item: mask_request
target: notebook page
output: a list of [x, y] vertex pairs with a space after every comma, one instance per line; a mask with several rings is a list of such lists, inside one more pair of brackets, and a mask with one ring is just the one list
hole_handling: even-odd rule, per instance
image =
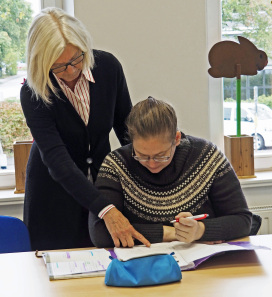
[[58, 279], [64, 277], [71, 276], [75, 276], [79, 277], [85, 275], [93, 276], [104, 275], [107, 268], [111, 262], [111, 259], [108, 257], [112, 254], [110, 252], [104, 249], [95, 249], [91, 250], [76, 251], [54, 252], [48, 252], [43, 255], [47, 268], [48, 274], [50, 279]]
[[45, 263], [56, 262], [61, 262], [82, 261], [97, 259], [101, 259], [107, 258], [111, 255], [110, 252], [104, 249], [92, 249], [92, 250], [72, 251], [52, 252], [48, 252], [43, 254], [44, 259]]
[[227, 251], [238, 250], [244, 250], [244, 248], [236, 245], [231, 245], [227, 243], [208, 245], [210, 244], [195, 243], [185, 244], [187, 243], [177, 242], [176, 241], [171, 243], [173, 251], [174, 251], [176, 255], [182, 255], [182, 256], [186, 262], [190, 262], [215, 254]]
[[47, 268], [49, 276], [54, 276], [54, 277], [58, 276], [69, 275], [77, 274], [81, 274], [100, 271], [105, 271], [110, 263], [112, 261], [109, 259], [105, 261], [101, 260], [101, 261], [84, 261], [62, 262], [47, 263]]

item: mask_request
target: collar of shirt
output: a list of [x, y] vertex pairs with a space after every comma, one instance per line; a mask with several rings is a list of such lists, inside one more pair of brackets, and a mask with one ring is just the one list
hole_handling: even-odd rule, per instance
[[64, 81], [60, 79], [55, 75], [55, 77], [60, 87], [64, 93], [67, 98], [73, 106], [87, 127], [88, 124], [90, 111], [90, 99], [89, 86], [89, 82], [95, 83], [94, 79], [90, 70], [91, 69], [88, 69], [84, 71], [83, 70], [75, 86], [74, 91], [73, 91], [66, 85]]
[[95, 81], [92, 74], [91, 70], [89, 68], [84, 70], [83, 69], [82, 73], [88, 81], [93, 82], [91, 83], [95, 83]]

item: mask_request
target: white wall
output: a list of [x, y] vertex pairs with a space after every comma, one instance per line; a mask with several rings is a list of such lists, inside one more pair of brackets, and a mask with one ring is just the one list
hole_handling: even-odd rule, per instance
[[[223, 150], [223, 123], [221, 109], [220, 94], [209, 98], [209, 90], [210, 84], [219, 84], [221, 80], [211, 81], [207, 71], [209, 67], [208, 60], [208, 52], [211, 46], [220, 40], [220, 0], [135, 0], [78, 0], [74, 2], [75, 16], [83, 22], [93, 37], [96, 48], [112, 52], [122, 63], [126, 76], [131, 96], [134, 103], [144, 99], [151, 95], [159, 99], [167, 100], [173, 104], [178, 114], [179, 126], [185, 133], [212, 140]], [[214, 29], [207, 34], [207, 27], [209, 26]], [[214, 113], [214, 117], [210, 117], [210, 112]], [[215, 27], [211, 22], [217, 22]]]

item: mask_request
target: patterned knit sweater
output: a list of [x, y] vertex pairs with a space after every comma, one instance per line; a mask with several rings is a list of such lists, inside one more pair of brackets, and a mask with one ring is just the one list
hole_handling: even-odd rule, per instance
[[[248, 209], [247, 204], [236, 175], [226, 157], [219, 151], [215, 145], [205, 140], [183, 134], [181, 142], [176, 149], [172, 162], [160, 172], [155, 174], [151, 172], [137, 161], [132, 158], [132, 144], [127, 145], [108, 154], [101, 167], [97, 178], [96, 185], [128, 219], [132, 225], [152, 243], [162, 241], [163, 235], [163, 225], [171, 226], [170, 222], [179, 212], [190, 212], [194, 215], [205, 213], [209, 213], [209, 218], [202, 221], [205, 225], [205, 232], [200, 241], [227, 240], [247, 236], [250, 231], [252, 214]], [[89, 218], [89, 230], [91, 239], [96, 246], [101, 247], [113, 246], [113, 242], [105, 226], [104, 221], [99, 219], [90, 213]]]

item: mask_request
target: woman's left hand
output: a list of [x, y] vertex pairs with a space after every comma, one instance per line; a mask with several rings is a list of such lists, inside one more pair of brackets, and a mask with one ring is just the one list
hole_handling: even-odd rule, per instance
[[181, 213], [175, 217], [177, 219], [178, 217], [179, 221], [180, 222], [174, 223], [174, 225], [176, 233], [176, 239], [182, 242], [190, 243], [201, 238], [203, 235], [205, 231], [205, 226], [202, 222], [187, 218], [188, 217], [192, 216], [192, 214], [188, 212], [183, 212]]

